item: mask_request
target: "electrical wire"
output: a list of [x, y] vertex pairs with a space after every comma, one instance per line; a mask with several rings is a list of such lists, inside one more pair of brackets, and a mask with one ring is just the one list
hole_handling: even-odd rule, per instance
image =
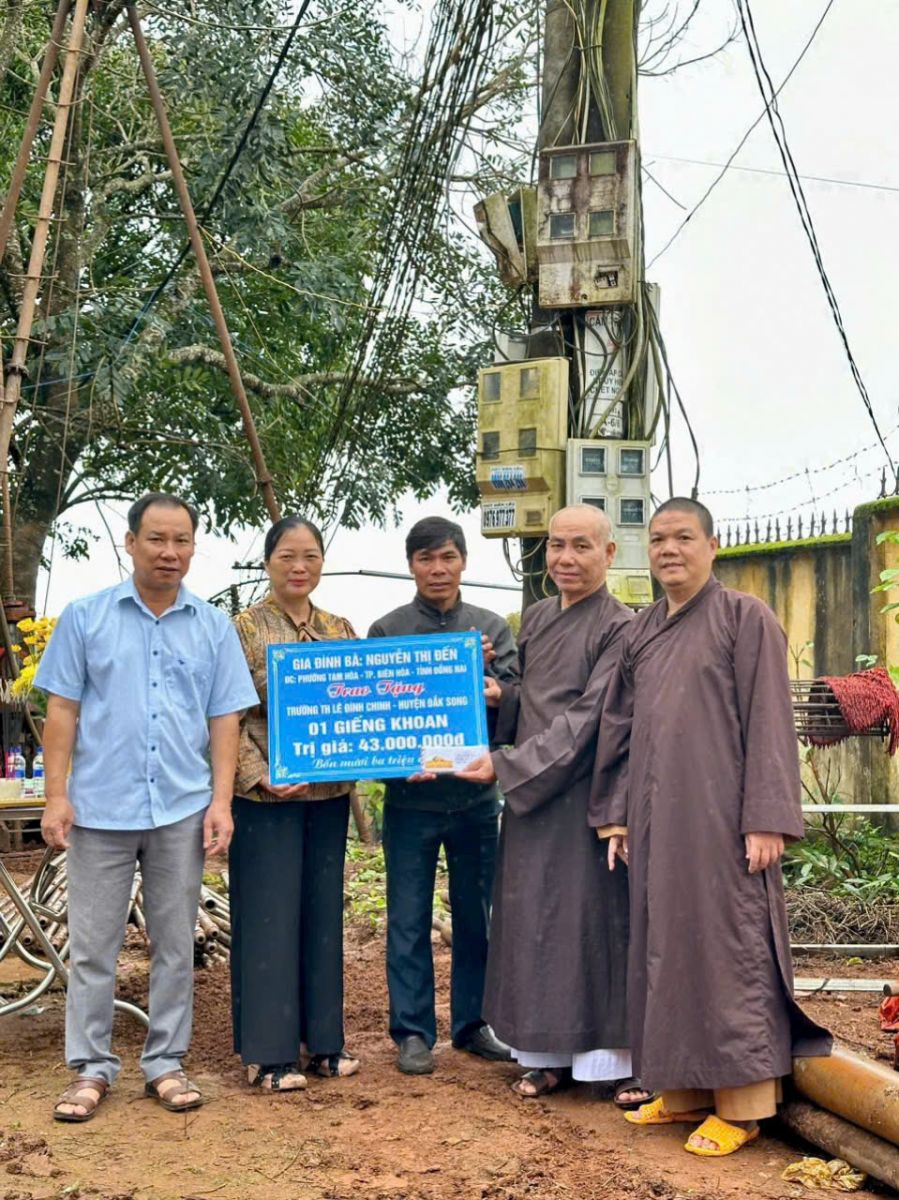
[[[693, 449], [695, 464], [695, 471], [691, 494], [694, 499], [698, 497], [701, 468], [699, 446], [684, 403], [671, 371], [666, 346], [659, 327], [657, 314], [650, 303], [648, 310], [650, 323], [664, 367], [669, 388], [673, 392], [684, 421]], [[669, 464], [669, 485], [673, 488], [670, 454], [670, 440], [668, 424], [670, 420], [670, 399], [667, 406], [668, 412], [666, 419], [666, 440], [668, 444]]]
[[[654, 155], [650, 165], [656, 161], [670, 162], [715, 168], [722, 168], [740, 172], [757, 174], [781, 178], [786, 177], [786, 172], [772, 169], [719, 163], [706, 160], [665, 155]], [[899, 186], [880, 184], [868, 181], [852, 180], [838, 177], [801, 174], [797, 177], [804, 182], [808, 182], [892, 193], [899, 193]], [[672, 201], [680, 207], [685, 208], [650, 173], [644, 164], [643, 170]]]
[[[767, 105], [746, 131], [726, 161], [722, 169], [661, 249], [653, 257], [648, 264], [647, 270], [667, 251], [705, 203], [722, 179], [734, 160], [759, 124], [764, 120], [768, 112]], [[835, 0], [827, 0], [825, 7], [812, 30], [810, 35], [792, 66], [774, 93], [775, 98], [780, 94], [804, 58], [815, 39]]]
[[[852, 461], [861, 455], [879, 447], [880, 442], [873, 442], [850, 453], [818, 467], [806, 468], [796, 471], [773, 481], [755, 485], [748, 485], [736, 488], [718, 489], [703, 491], [703, 496], [714, 496], [744, 494], [764, 491], [781, 486], [803, 476], [820, 474], [831, 470], [845, 463]], [[886, 438], [892, 437], [899, 429], [898, 424], [887, 432]]]
[[814, 502], [810, 501], [800, 502], [791, 509], [758, 514], [754, 513], [748, 513], [741, 516], [725, 516], [717, 519], [724, 523], [743, 523], [749, 521], [765, 520], [788, 515], [797, 509], [815, 508], [823, 501], [858, 483], [871, 478], [881, 473], [881, 467], [853, 477], [821, 494]]
[[[240, 159], [284, 64], [311, 0], [302, 0], [293, 24], [247, 122], [235, 146], [212, 194], [197, 215], [198, 222], [201, 226], [206, 224]], [[114, 364], [136, 334], [147, 315], [165, 291], [190, 252], [191, 246], [189, 238], [184, 244], [163, 278], [147, 299], [117, 349], [113, 360]]]
[[864, 380], [850, 345], [837, 298], [824, 264], [814, 224], [788, 142], [784, 123], [777, 101], [777, 94], [761, 53], [749, 0], [737, 0], [738, 11], [758, 87], [766, 105], [766, 113], [787, 177], [800, 220], [810, 246], [818, 274], [847, 359], [852, 377], [891, 470], [894, 475], [896, 468], [879, 426]]

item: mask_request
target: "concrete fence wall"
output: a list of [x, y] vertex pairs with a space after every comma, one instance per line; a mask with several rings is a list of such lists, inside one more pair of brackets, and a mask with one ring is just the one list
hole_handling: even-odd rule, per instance
[[[770, 605], [786, 630], [789, 646], [791, 676], [803, 678], [854, 671], [858, 655], [876, 655], [880, 664], [899, 664], [899, 627], [892, 614], [881, 614], [885, 596], [870, 594], [884, 568], [899, 566], [899, 546], [875, 544], [878, 533], [887, 529], [899, 530], [899, 498], [894, 497], [858, 507], [853, 515], [852, 532], [786, 542], [730, 547], [719, 552], [715, 572], [725, 585], [756, 595]], [[889, 759], [880, 739], [850, 739], [842, 748], [827, 751], [844, 801], [859, 803], [899, 803], [899, 761]]]

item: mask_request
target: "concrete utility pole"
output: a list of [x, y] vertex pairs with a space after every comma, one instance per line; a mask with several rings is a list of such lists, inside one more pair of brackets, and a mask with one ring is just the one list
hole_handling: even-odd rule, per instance
[[637, 27], [641, 0], [547, 0], [536, 182], [485, 198], [474, 208], [480, 235], [494, 252], [501, 279], [511, 288], [534, 295], [528, 328], [499, 336], [494, 364], [479, 372], [479, 444], [477, 473], [484, 536], [520, 540], [524, 607], [553, 591], [545, 572], [545, 542], [551, 513], [566, 503], [590, 503], [607, 511], [620, 549], [608, 579], [611, 592], [634, 607], [651, 601], [648, 543], [650, 449], [661, 407], [656, 299], [644, 279], [639, 156], [636, 131]]
[[[591, 29], [602, 12], [601, 59], [609, 92], [615, 128], [605, 129], [595, 101], [587, 113], [586, 137], [580, 135], [576, 123], [579, 92], [586, 67], [584, 56], [578, 43], [578, 28], [571, 5], [565, 0], [548, 0], [545, 15], [541, 117], [537, 145], [538, 151], [551, 147], [606, 142], [636, 135], [636, 39], [640, 0], [582, 0], [586, 29]], [[547, 577], [544, 538], [522, 538], [522, 610], [544, 597], [554, 587]], [[581, 309], [541, 310], [537, 307], [534, 313], [535, 321], [564, 330], [564, 344], [554, 351], [570, 359], [570, 379], [572, 390], [585, 386], [580, 379], [580, 364], [574, 352], [573, 326]], [[569, 436], [576, 437], [578, 433], [569, 420]]]

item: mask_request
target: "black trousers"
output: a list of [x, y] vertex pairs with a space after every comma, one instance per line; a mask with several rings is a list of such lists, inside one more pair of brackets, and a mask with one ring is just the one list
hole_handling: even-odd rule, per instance
[[495, 800], [456, 812], [434, 812], [384, 805], [383, 839], [387, 874], [387, 974], [390, 1002], [390, 1034], [396, 1040], [417, 1033], [432, 1047], [437, 1039], [431, 935], [435, 875], [441, 843], [445, 847], [452, 913], [451, 1024], [455, 1043], [483, 1024], [481, 1013], [488, 943], [489, 915], [498, 837], [498, 814]]
[[312, 1054], [333, 1054], [343, 1049], [343, 905], [344, 867], [349, 811], [348, 795], [327, 800], [262, 803], [234, 797], [234, 835], [228, 855], [232, 930], [231, 976], [234, 1047], [244, 1062], [268, 1065], [297, 1062], [301, 1041]]

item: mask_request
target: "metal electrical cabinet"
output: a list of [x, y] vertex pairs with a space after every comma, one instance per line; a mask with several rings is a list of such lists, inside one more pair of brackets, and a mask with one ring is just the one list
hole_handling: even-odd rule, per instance
[[651, 508], [649, 442], [612, 439], [593, 440], [570, 439], [567, 444], [567, 504], [592, 504], [604, 510], [611, 521], [617, 546], [616, 556], [608, 575], [609, 591], [624, 603], [637, 606], [652, 602], [652, 587], [648, 564], [648, 528]]
[[638, 164], [636, 141], [626, 141], [546, 149], [540, 152], [537, 197], [536, 245], [539, 270], [539, 303], [546, 309], [602, 304], [629, 304], [636, 300], [638, 262], [636, 192]]
[[481, 532], [485, 537], [545, 536], [551, 515], [563, 504], [568, 411], [569, 365], [567, 358], [556, 357], [494, 365], [479, 372], [477, 481], [481, 499]]
[[518, 287], [537, 281], [536, 226], [536, 188], [522, 187], [510, 194], [494, 193], [475, 204], [474, 211], [479, 236], [493, 250], [501, 280], [509, 287]]

